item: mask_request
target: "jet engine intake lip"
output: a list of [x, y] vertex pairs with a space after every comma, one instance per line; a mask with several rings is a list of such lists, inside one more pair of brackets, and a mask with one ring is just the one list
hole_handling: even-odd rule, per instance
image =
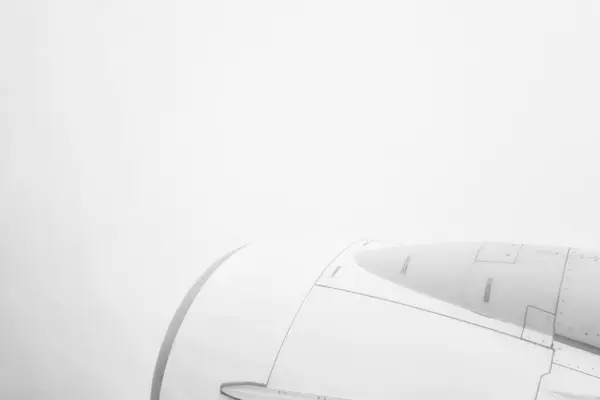
[[150, 396], [150, 400], [159, 400], [164, 376], [168, 359], [178, 332], [187, 313], [201, 289], [208, 280], [221, 265], [234, 254], [247, 245], [243, 245], [229, 252], [214, 262], [198, 279], [186, 294], [171, 321], [164, 338], [158, 355], [154, 370]]

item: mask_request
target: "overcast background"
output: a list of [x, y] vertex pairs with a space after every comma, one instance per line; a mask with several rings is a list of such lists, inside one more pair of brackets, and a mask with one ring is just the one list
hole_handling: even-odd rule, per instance
[[0, 7], [0, 396], [7, 399], [148, 399], [154, 362], [169, 320], [187, 289], [213, 260], [242, 243], [286, 235], [385, 239], [407, 242], [494, 240], [600, 248], [598, 136], [600, 132], [600, 4], [596, 1], [264, 1], [132, 0], [66, 1], [6, 0]]

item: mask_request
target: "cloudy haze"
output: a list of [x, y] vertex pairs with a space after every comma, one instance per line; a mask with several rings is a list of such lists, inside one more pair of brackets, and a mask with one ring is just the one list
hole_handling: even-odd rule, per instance
[[213, 260], [245, 242], [289, 236], [367, 237], [409, 242], [493, 240], [600, 248], [598, 135], [600, 100], [600, 7], [597, 1], [295, 1], [50, 1], [28, 0], [0, 4], [0, 316], [0, 397], [15, 399], [148, 399], [154, 361], [169, 320], [188, 287]]

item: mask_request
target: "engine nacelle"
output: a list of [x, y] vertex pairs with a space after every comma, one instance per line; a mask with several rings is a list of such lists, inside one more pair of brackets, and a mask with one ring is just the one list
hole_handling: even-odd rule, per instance
[[576, 249], [503, 243], [465, 243], [407, 246], [378, 242], [339, 243], [307, 241], [260, 243], [234, 250], [210, 266], [189, 291], [171, 322], [156, 364], [151, 400], [236, 399], [374, 399], [395, 398], [528, 399], [582, 398], [600, 395], [600, 290], [600, 254]]

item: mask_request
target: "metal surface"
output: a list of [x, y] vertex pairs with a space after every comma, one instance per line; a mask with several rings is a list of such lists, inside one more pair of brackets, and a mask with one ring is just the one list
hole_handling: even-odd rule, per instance
[[311, 292], [282, 350], [271, 380], [273, 387], [305, 393], [318, 393], [356, 399], [431, 399], [454, 398], [465, 400], [495, 399], [530, 400], [534, 398], [541, 375], [549, 370], [552, 350], [514, 338], [453, 320], [364, 296], [318, 286]]
[[168, 328], [166, 333], [158, 355], [154, 370], [151, 389], [151, 400], [159, 400], [166, 367], [174, 341], [188, 311], [202, 288], [217, 269], [229, 258], [245, 246], [243, 246], [226, 254], [212, 264], [199, 278], [190, 289], [182, 301], [175, 314]]
[[[288, 335], [291, 330], [296, 319], [310, 293], [314, 287], [314, 283], [310, 290], [309, 290], [304, 298], [300, 304], [294, 316], [282, 341], [279, 349], [274, 359], [273, 364], [270, 371], [266, 381], [267, 385], [269, 382], [275, 365], [277, 361], [284, 343]], [[348, 248], [353, 246], [352, 244], [342, 249], [337, 255], [336, 253], [335, 257], [329, 262], [328, 268], [336, 262], [336, 260], [346, 252]], [[315, 282], [315, 284], [327, 269], [325, 267]]]
[[554, 343], [555, 352], [553, 362], [562, 366], [573, 369], [600, 379], [600, 355], [572, 346], [561, 341], [556, 340]]
[[[600, 253], [586, 250], [539, 246], [474, 243], [410, 246], [370, 241], [345, 247], [343, 243], [306, 242], [252, 245], [230, 258], [220, 268], [210, 267], [211, 281], [201, 278], [185, 300], [176, 315], [159, 356], [152, 392], [163, 400], [196, 400], [200, 398], [273, 399], [430, 399], [448, 398], [473, 399], [600, 399], [600, 291], [594, 289], [600, 281]], [[166, 365], [162, 387], [157, 383]]]
[[254, 243], [223, 264], [205, 285], [190, 308], [173, 345], [165, 373], [160, 396], [160, 400], [190, 400], [215, 398], [221, 383], [229, 381], [243, 381], [266, 382], [280, 347], [302, 302], [317, 279], [335, 255], [344, 247], [344, 243], [329, 243], [309, 242], [287, 243]]
[[544, 346], [551, 347], [553, 343], [554, 314], [534, 307], [527, 307], [522, 337], [524, 339]]
[[[403, 304], [453, 319], [456, 319], [517, 337], [521, 336], [523, 320], [517, 325], [493, 319], [471, 311], [459, 305], [458, 295], [453, 292], [453, 287], [458, 287], [463, 283], [454, 275], [459, 271], [465, 273], [473, 264], [473, 259], [480, 246], [476, 244], [469, 244], [429, 247], [421, 246], [416, 248], [384, 245], [377, 245], [373, 243], [366, 247], [370, 250], [385, 250], [384, 262], [380, 264], [379, 257], [361, 258], [363, 247], [357, 246], [350, 249], [336, 262], [344, 266], [343, 272], [332, 277], [326, 272], [317, 283], [321, 285], [363, 294]], [[409, 282], [405, 284], [398, 284], [392, 278], [398, 275], [403, 265], [398, 263], [398, 259], [404, 260], [410, 251], [412, 255], [410, 271], [402, 282]], [[431, 276], [439, 282], [429, 286], [421, 284]], [[431, 292], [440, 287], [442, 295], [423, 293], [427, 288]], [[366, 268], [358, 265], [357, 261], [363, 263], [370, 262], [374, 263], [372, 268]], [[443, 301], [443, 297], [453, 299], [454, 303]], [[412, 290], [411, 286], [418, 286], [422, 291]], [[480, 292], [478, 301], [482, 302], [482, 292]], [[480, 286], [483, 292], [485, 286]]]
[[498, 243], [484, 243], [481, 247], [476, 257], [475, 262], [482, 262], [507, 263], [513, 264], [516, 262], [521, 245], [520, 244]]
[[[522, 327], [528, 307], [532, 307], [552, 313], [554, 312], [559, 293], [561, 279], [568, 249], [524, 245], [519, 247], [519, 255], [514, 264], [499, 262], [477, 262], [472, 264], [464, 275], [461, 287], [461, 300], [460, 304], [473, 311], [481, 313], [490, 317]], [[493, 279], [493, 295], [488, 302], [482, 301], [481, 292], [489, 279]]]
[[598, 253], [586, 252], [574, 249], [571, 253], [567, 265], [559, 302], [556, 329], [557, 334], [586, 344], [600, 348], [600, 262], [597, 257]]
[[307, 393], [303, 393], [288, 391], [280, 389], [275, 389], [269, 388], [262, 384], [250, 382], [231, 383], [226, 383], [221, 385], [220, 392], [228, 398], [235, 400], [350, 400], [341, 398]]
[[[440, 309], [448, 309], [448, 315], [520, 337], [528, 307], [534, 307], [551, 313], [555, 311], [568, 249], [563, 248], [502, 244], [451, 244], [447, 245], [413, 246], [383, 246], [372, 250], [368, 248], [357, 250], [354, 263], [369, 273], [398, 285], [397, 293], [390, 296], [388, 288], [374, 283], [367, 293], [404, 301], [401, 288], [427, 295], [445, 304], [437, 304], [435, 311], [443, 313]], [[364, 291], [365, 283], [356, 280], [323, 282], [330, 286], [342, 287], [356, 291]], [[400, 265], [410, 256], [411, 273], [404, 275], [400, 273]], [[417, 307], [429, 308], [432, 302], [421, 299]], [[467, 310], [482, 317], [475, 317], [463, 311]], [[454, 305], [461, 309], [452, 309], [447, 305]]]
[[600, 395], [600, 379], [595, 377], [580, 373], [574, 370], [557, 365], [553, 365], [550, 374], [545, 375], [542, 379], [538, 395], [536, 400], [588, 400], [597, 399]]

